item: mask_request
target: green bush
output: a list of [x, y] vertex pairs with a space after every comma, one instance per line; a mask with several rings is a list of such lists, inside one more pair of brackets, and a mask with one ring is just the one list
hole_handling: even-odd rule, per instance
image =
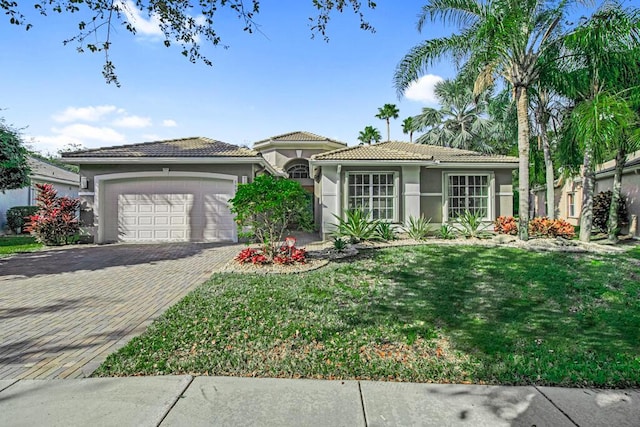
[[33, 235], [38, 242], [48, 245], [64, 245], [77, 242], [79, 229], [79, 221], [77, 214], [80, 203], [79, 199], [65, 196], [59, 197], [54, 187], [50, 184], [35, 184], [38, 190], [37, 203], [38, 210], [35, 214], [29, 217], [29, 222], [25, 229]]
[[478, 238], [487, 237], [490, 233], [487, 232], [488, 224], [482, 221], [484, 216], [481, 212], [473, 213], [466, 209], [463, 214], [456, 218], [455, 222], [458, 226], [458, 231], [464, 236], [468, 238]]
[[395, 227], [390, 223], [383, 221], [379, 221], [376, 227], [374, 234], [374, 238], [380, 240], [385, 241], [389, 241], [397, 239]]
[[12, 230], [20, 234], [23, 233], [23, 229], [28, 222], [30, 216], [35, 215], [38, 210], [38, 206], [16, 206], [9, 209], [6, 214], [8, 227]]
[[431, 218], [428, 219], [422, 216], [417, 218], [412, 216], [410, 216], [407, 224], [406, 225], [407, 233], [409, 237], [417, 241], [426, 239], [427, 235], [432, 232]]
[[335, 234], [339, 237], [348, 237], [351, 243], [357, 243], [361, 241], [371, 240], [376, 238], [376, 230], [380, 221], [371, 219], [368, 213], [360, 209], [352, 209], [345, 212], [346, 219], [338, 216], [334, 215], [338, 220], [337, 229]]
[[438, 232], [439, 237], [446, 240], [450, 239], [454, 239], [456, 236], [455, 230], [450, 224], [444, 223], [446, 224], [442, 224]]
[[230, 200], [232, 213], [236, 215], [235, 219], [241, 236], [254, 238], [263, 245], [263, 251], [269, 260], [273, 258], [284, 236], [293, 225], [304, 230], [313, 230], [313, 217], [309, 208], [308, 194], [298, 182], [292, 180], [265, 175], [256, 177], [251, 183], [239, 185], [235, 197]]

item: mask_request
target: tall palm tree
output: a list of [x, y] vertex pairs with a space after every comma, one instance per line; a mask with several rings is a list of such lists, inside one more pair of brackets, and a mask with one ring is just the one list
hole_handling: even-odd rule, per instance
[[436, 84], [434, 90], [435, 95], [441, 107], [437, 109], [428, 107], [423, 108], [421, 113], [413, 118], [414, 126], [417, 131], [424, 131], [426, 132], [416, 139], [416, 143], [436, 145], [462, 149], [469, 149], [488, 153], [494, 151], [488, 141], [488, 132], [489, 120], [486, 114], [487, 103], [482, 96], [476, 100], [473, 94], [471, 86], [460, 80], [444, 80]]
[[558, 91], [574, 101], [575, 105], [566, 124], [566, 134], [564, 151], [583, 153], [582, 168], [583, 195], [581, 217], [580, 240], [589, 242], [592, 230], [593, 208], [593, 198], [596, 165], [606, 160], [610, 153], [615, 153], [616, 169], [609, 223], [609, 239], [615, 241], [618, 218], [616, 209], [620, 195], [622, 171], [628, 153], [637, 147], [637, 140], [627, 130], [638, 125], [636, 101], [640, 98], [640, 13], [637, 9], [623, 9], [618, 3], [605, 3], [593, 16], [565, 36], [563, 43], [564, 50], [561, 65], [566, 72], [559, 75], [556, 83]]
[[402, 125], [402, 129], [404, 134], [409, 134], [410, 142], [411, 143], [413, 143], [413, 134], [415, 130], [414, 128], [415, 128], [413, 117], [408, 117], [403, 120]]
[[381, 140], [381, 136], [380, 131], [372, 126], [366, 126], [362, 132], [361, 130], [357, 139], [360, 141], [360, 145], [365, 144], [377, 143]]
[[387, 129], [387, 141], [390, 141], [390, 118], [397, 119], [399, 116], [399, 110], [395, 104], [384, 104], [384, 106], [378, 109], [378, 113], [375, 117], [386, 121]]
[[528, 240], [529, 198], [529, 147], [530, 129], [528, 113], [529, 105], [528, 90], [539, 77], [539, 58], [554, 41], [560, 30], [559, 24], [563, 19], [566, 7], [571, 0], [556, 0], [551, 2], [543, 0], [431, 0], [422, 8], [417, 27], [421, 31], [427, 20], [437, 20], [460, 29], [452, 35], [425, 41], [411, 49], [398, 65], [394, 79], [399, 96], [435, 62], [445, 57], [453, 57], [457, 63], [464, 63], [466, 70], [480, 70], [476, 79], [475, 93], [481, 93], [483, 89], [492, 85], [496, 76], [503, 78], [511, 89], [517, 110], [519, 169], [519, 239]]

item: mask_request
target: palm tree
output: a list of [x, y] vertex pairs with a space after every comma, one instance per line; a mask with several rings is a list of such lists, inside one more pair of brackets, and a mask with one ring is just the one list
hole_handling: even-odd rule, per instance
[[372, 126], [366, 126], [362, 132], [361, 130], [357, 139], [360, 141], [360, 145], [365, 144], [377, 143], [381, 140], [381, 136], [380, 131]]
[[560, 75], [556, 83], [557, 89], [576, 103], [566, 124], [563, 152], [583, 152], [582, 169], [583, 196], [581, 215], [580, 241], [590, 241], [593, 213], [593, 198], [596, 165], [610, 158], [610, 153], [615, 153], [616, 164], [611, 208], [609, 219], [609, 239], [615, 242], [618, 225], [617, 209], [621, 185], [622, 173], [627, 153], [639, 147], [638, 142], [627, 130], [638, 125], [636, 102], [640, 97], [640, 12], [636, 9], [623, 10], [617, 3], [605, 3], [588, 21], [584, 22], [566, 36], [563, 41], [564, 55], [560, 64], [566, 72]]
[[384, 104], [384, 106], [378, 109], [378, 113], [375, 117], [386, 121], [387, 129], [387, 141], [390, 141], [390, 118], [397, 119], [399, 116], [399, 110], [395, 104]]
[[409, 134], [410, 139], [410, 143], [413, 143], [413, 135], [415, 126], [414, 124], [413, 117], [408, 117], [403, 120], [402, 125], [402, 129], [404, 134]]
[[476, 150], [487, 153], [492, 152], [492, 147], [488, 143], [488, 130], [489, 120], [486, 114], [487, 104], [483, 96], [475, 101], [471, 86], [460, 80], [446, 80], [436, 83], [434, 91], [441, 107], [437, 109], [427, 107], [423, 108], [422, 113], [413, 118], [414, 126], [417, 131], [426, 131], [415, 141], [418, 143], [435, 145], [455, 148]]
[[397, 67], [394, 78], [397, 91], [400, 96], [411, 83], [417, 80], [431, 64], [445, 57], [452, 57], [459, 63], [465, 60], [464, 65], [467, 70], [480, 70], [476, 77], [475, 93], [481, 93], [483, 89], [492, 85], [496, 76], [502, 77], [510, 87], [517, 107], [519, 171], [519, 239], [528, 240], [529, 196], [529, 147], [530, 129], [528, 111], [529, 107], [528, 90], [539, 78], [539, 58], [553, 43], [560, 30], [559, 24], [563, 19], [566, 7], [573, 0], [558, 0], [552, 3], [542, 0], [430, 0], [423, 8], [418, 20], [418, 31], [422, 29], [427, 20], [439, 20], [453, 26], [460, 27], [459, 31], [450, 36], [428, 40], [412, 48]]

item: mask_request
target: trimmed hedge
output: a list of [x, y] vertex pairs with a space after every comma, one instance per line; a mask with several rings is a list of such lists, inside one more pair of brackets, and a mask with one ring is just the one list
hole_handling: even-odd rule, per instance
[[39, 207], [35, 206], [16, 206], [9, 209], [6, 214], [8, 227], [12, 230], [22, 234], [25, 226], [28, 222], [28, 217], [37, 213]]

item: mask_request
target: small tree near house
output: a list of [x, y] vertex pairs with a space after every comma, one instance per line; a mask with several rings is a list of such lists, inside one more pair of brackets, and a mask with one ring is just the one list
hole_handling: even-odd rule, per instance
[[51, 184], [35, 184], [39, 194], [36, 199], [37, 210], [36, 214], [29, 216], [29, 223], [25, 230], [33, 235], [38, 241], [47, 245], [64, 245], [70, 243], [71, 238], [77, 235], [79, 231], [79, 221], [77, 216], [77, 212], [80, 204], [79, 199], [67, 197], [67, 196], [58, 197], [57, 192]]
[[251, 183], [239, 185], [235, 197], [230, 200], [232, 213], [236, 215], [236, 223], [239, 229], [239, 234], [244, 237], [254, 238], [263, 245], [263, 253], [270, 262], [278, 250], [280, 242], [293, 224], [304, 230], [311, 230], [313, 222], [312, 214], [308, 207], [308, 194], [297, 181], [265, 175], [256, 177]]

